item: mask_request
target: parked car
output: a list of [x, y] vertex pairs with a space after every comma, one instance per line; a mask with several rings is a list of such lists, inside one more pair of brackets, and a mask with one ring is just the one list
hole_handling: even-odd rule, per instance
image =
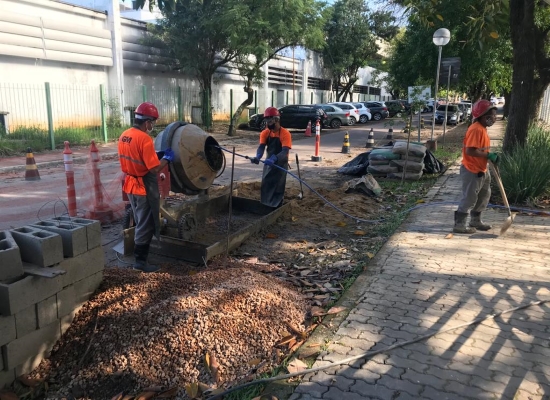
[[471, 112], [471, 103], [469, 107], [467, 103], [465, 103], [461, 102], [456, 104], [459, 108], [463, 115], [461, 117], [461, 121], [463, 121], [468, 118]]
[[359, 116], [360, 114], [359, 122], [361, 123], [365, 123], [372, 119], [372, 115], [369, 108], [362, 103], [359, 102], [355, 103], [356, 102], [352, 103], [359, 111]]
[[320, 104], [320, 106], [327, 115], [328, 117], [326, 124], [326, 126], [336, 129], [340, 127], [342, 124], [347, 125], [354, 125], [350, 118], [350, 110], [344, 110], [339, 107], [335, 105], [329, 104]]
[[395, 100], [391, 100], [389, 101], [385, 101], [389, 114], [389, 117], [392, 117], [397, 116], [398, 118], [402, 116], [403, 114], [407, 113], [406, 109], [402, 103], [401, 101]]
[[366, 102], [362, 102], [370, 111], [372, 115], [372, 119], [376, 120], [374, 121], [379, 121], [388, 117], [389, 117], [389, 112], [387, 107], [385, 103], [383, 102], [370, 101]]
[[328, 104], [335, 105], [344, 110], [346, 110], [350, 112], [350, 122], [352, 122], [352, 125], [358, 122], [360, 118], [360, 114], [359, 111], [353, 104], [341, 102], [336, 102], [332, 103], [328, 103]]
[[499, 105], [500, 104], [504, 104], [505, 102], [505, 98], [503, 97], [498, 97], [496, 98]]
[[447, 107], [447, 124], [457, 125], [460, 121], [461, 116], [461, 112], [456, 104], [450, 104], [448, 105], [441, 105], [437, 107], [435, 114], [435, 124], [443, 124], [445, 117], [445, 111]]
[[[319, 119], [321, 127], [326, 126], [328, 117], [327, 115], [319, 105], [289, 105], [278, 109], [281, 115], [281, 125], [285, 128], [289, 128], [306, 129], [309, 121], [312, 123], [312, 129], [314, 129], [317, 119]], [[264, 130], [266, 127], [266, 121], [264, 120], [263, 113], [252, 115], [249, 121], [249, 126], [254, 129]]]
[[460, 105], [461, 103], [464, 107], [466, 111], [466, 115], [468, 118], [471, 114], [472, 104], [470, 101], [464, 101], [464, 100], [459, 103]]

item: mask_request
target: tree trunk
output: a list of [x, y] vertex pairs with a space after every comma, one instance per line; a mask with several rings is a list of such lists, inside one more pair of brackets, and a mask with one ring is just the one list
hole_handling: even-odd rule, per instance
[[535, 47], [536, 37], [536, 31], [534, 15], [535, 9], [535, 0], [510, 0], [510, 26], [513, 51], [513, 63], [512, 90], [509, 111], [509, 117], [503, 145], [503, 152], [510, 152], [515, 146], [525, 144], [530, 121], [529, 117], [530, 111], [535, 105], [533, 99], [535, 69], [536, 65]]
[[212, 126], [212, 116], [211, 97], [212, 91], [211, 87], [212, 83], [212, 74], [204, 74], [200, 76], [200, 84], [202, 88], [201, 115], [202, 123], [204, 126], [206, 131], [210, 130]]
[[546, 86], [541, 79], [536, 79], [534, 83], [534, 87], [531, 95], [532, 99], [531, 100], [532, 106], [527, 110], [529, 115], [529, 119], [531, 122], [538, 121], [544, 93]]
[[240, 104], [237, 108], [235, 112], [231, 117], [231, 120], [228, 132], [228, 136], [234, 136], [236, 132], [237, 123], [244, 109], [252, 103], [254, 98], [254, 91], [252, 88], [252, 83], [250, 79], [247, 82], [245, 87], [243, 88], [244, 92], [248, 94], [247, 99]]
[[505, 104], [504, 102], [503, 111], [503, 119], [505, 120], [508, 118], [509, 114], [509, 108], [510, 104], [511, 94], [510, 92], [504, 92]]

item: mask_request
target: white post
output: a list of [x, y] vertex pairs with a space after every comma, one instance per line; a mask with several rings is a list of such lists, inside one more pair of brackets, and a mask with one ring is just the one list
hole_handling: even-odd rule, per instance
[[[120, 110], [121, 114], [124, 115], [123, 104], [124, 106], [124, 73], [123, 62], [122, 39], [122, 33], [119, 0], [105, 0], [106, 4], [105, 5], [107, 13], [107, 20], [108, 28], [111, 32], [113, 62], [113, 66], [109, 68], [108, 75], [109, 96], [115, 95], [119, 98]], [[116, 89], [116, 94], [112, 92]]]

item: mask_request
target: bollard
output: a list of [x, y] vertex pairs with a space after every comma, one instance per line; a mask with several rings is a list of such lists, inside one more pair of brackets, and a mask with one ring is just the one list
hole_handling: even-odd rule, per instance
[[375, 147], [374, 136], [373, 128], [370, 129], [368, 137], [365, 148], [373, 148]]
[[305, 137], [310, 137], [312, 136], [311, 125], [311, 121], [312, 120], [308, 121], [308, 123], [305, 133]]
[[388, 133], [386, 137], [386, 139], [394, 140], [393, 139], [393, 128], [389, 128]]
[[315, 151], [315, 155], [311, 157], [311, 160], [314, 161], [322, 161], [322, 157], [319, 155], [320, 141], [320, 124], [319, 120], [317, 120], [316, 125], [316, 136]]
[[349, 134], [347, 131], [345, 134], [343, 143], [341, 153], [346, 154], [350, 154], [351, 152], [349, 138]]
[[39, 180], [41, 179], [39, 174], [32, 150], [29, 146], [27, 149], [26, 159], [25, 180], [30, 181]]
[[93, 181], [94, 199], [93, 210], [89, 210], [86, 215], [86, 218], [102, 221], [102, 223], [111, 221], [113, 218], [113, 211], [104, 203], [101, 180], [100, 177], [99, 160], [99, 153], [94, 140], [92, 140], [90, 150], [91, 161], [92, 165]]
[[70, 143], [67, 141], [65, 141], [63, 155], [65, 171], [66, 174], [67, 188], [68, 210], [69, 216], [74, 217], [77, 215], [76, 208], [77, 201], [76, 200], [76, 195], [74, 178], [73, 159], [72, 152], [70, 148]]

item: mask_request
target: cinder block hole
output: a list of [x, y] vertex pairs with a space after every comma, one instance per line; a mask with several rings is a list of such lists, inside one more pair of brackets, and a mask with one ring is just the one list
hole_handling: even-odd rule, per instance
[[0, 251], [7, 250], [13, 248], [10, 245], [9, 241], [5, 240], [0, 240]]
[[14, 231], [22, 233], [30, 233], [35, 232], [34, 229], [29, 228], [25, 227], [21, 227], [23, 228], [18, 228], [14, 229]]
[[50, 237], [55, 235], [53, 233], [43, 232], [35, 232], [31, 235], [41, 238], [45, 238]]
[[35, 225], [44, 226], [58, 226], [55, 223], [42, 221], [40, 222], [39, 222]]
[[71, 221], [71, 217], [56, 217], [51, 219], [54, 219], [52, 220], [61, 221]]
[[77, 227], [73, 225], [63, 224], [61, 224], [57, 226], [59, 228], [69, 230], [74, 230], [78, 228], [79, 227]]
[[88, 225], [94, 223], [94, 221], [85, 219], [74, 219], [73, 222], [84, 225]]
[[7, 239], [7, 234], [4, 232], [0, 232], [0, 240], [4, 240]]

